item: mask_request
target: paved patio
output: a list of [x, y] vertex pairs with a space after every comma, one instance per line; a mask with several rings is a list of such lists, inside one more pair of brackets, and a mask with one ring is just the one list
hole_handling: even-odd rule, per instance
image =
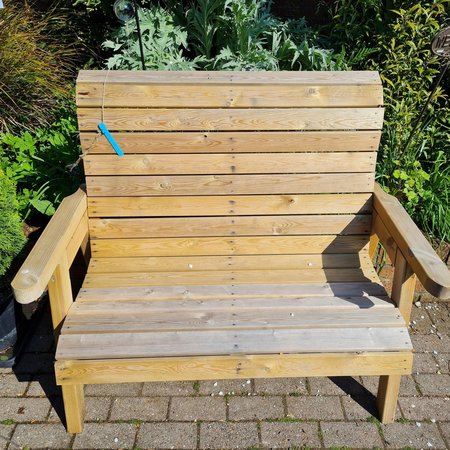
[[0, 450], [20, 448], [126, 449], [151, 448], [163, 449], [200, 448], [317, 448], [441, 448], [450, 448], [450, 303], [421, 303], [414, 305], [411, 331], [416, 351], [413, 376], [403, 378], [396, 422], [387, 426], [381, 425], [373, 416], [375, 412], [374, 394], [377, 384], [377, 377], [348, 378], [323, 378], [225, 381], [165, 383], [146, 383], [86, 386], [87, 414], [85, 431], [78, 435], [67, 434], [60, 420], [62, 409], [60, 389], [54, 383], [51, 327], [48, 313], [44, 315], [22, 358], [13, 370], [3, 369], [0, 375]]

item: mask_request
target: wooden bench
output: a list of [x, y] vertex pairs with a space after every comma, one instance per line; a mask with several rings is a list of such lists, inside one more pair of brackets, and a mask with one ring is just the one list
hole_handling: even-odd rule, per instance
[[[393, 421], [401, 376], [412, 372], [412, 345], [407, 331], [416, 276], [433, 295], [443, 298], [450, 295], [450, 273], [395, 198], [384, 193], [373, 181], [383, 117], [381, 80], [376, 72], [161, 72], [81, 71], [77, 83], [77, 104], [87, 186], [64, 200], [12, 284], [19, 303], [32, 302], [48, 288], [54, 329], [59, 333], [55, 367], [57, 383], [62, 387], [68, 432], [80, 432], [83, 426], [84, 384], [99, 383], [277, 377], [380, 375], [378, 402], [382, 422]], [[370, 261], [380, 239], [396, 267], [391, 302]], [[74, 303], [68, 269], [80, 247], [90, 260], [86, 277]], [[104, 121], [126, 155], [119, 157], [97, 128]]]

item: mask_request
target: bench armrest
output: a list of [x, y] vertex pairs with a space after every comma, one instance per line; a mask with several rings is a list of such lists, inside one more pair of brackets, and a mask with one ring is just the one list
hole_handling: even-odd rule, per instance
[[[434, 296], [441, 299], [446, 299], [450, 297], [450, 272], [397, 199], [383, 191], [381, 187], [376, 183], [374, 191], [373, 208], [384, 226], [389, 236], [388, 241], [392, 239], [426, 290]], [[383, 242], [383, 237], [379, 236], [382, 242], [392, 247], [392, 243], [388, 242]]]
[[44, 293], [51, 278], [62, 258], [67, 258], [69, 264], [85, 239], [88, 232], [87, 225], [87, 201], [85, 192], [80, 188], [78, 191], [64, 199], [25, 261], [13, 280], [12, 285], [16, 299], [20, 303], [25, 304], [33, 302]]

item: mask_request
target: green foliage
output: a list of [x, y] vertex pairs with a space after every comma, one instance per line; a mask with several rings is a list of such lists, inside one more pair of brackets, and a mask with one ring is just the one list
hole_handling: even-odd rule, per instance
[[[140, 11], [146, 65], [147, 69], [166, 70], [313, 70], [340, 70], [348, 68], [343, 52], [336, 52], [331, 49], [323, 49], [317, 45], [317, 35], [308, 27], [303, 19], [283, 21], [270, 14], [270, 2], [266, 0], [197, 0], [184, 14], [180, 14], [180, 9], [176, 7], [163, 8], [159, 6], [151, 6]], [[130, 21], [114, 33], [112, 39], [105, 42], [104, 47], [112, 50], [114, 54], [107, 61], [108, 68], [140, 69], [140, 55], [134, 21]]]
[[[416, 133], [412, 134], [420, 112], [428, 97], [439, 71], [439, 60], [430, 53], [430, 42], [435, 33], [440, 29], [449, 10], [450, 0], [427, 0], [419, 3], [408, 0], [390, 0], [387, 8], [382, 0], [337, 0], [332, 10], [333, 19], [331, 25], [325, 31], [329, 33], [329, 42], [337, 48], [343, 48], [346, 54], [351, 56], [348, 63], [359, 69], [378, 70], [384, 85], [385, 121], [377, 169], [377, 178], [387, 191], [397, 196], [421, 228], [438, 239], [450, 241], [449, 181], [450, 129], [450, 100], [444, 86], [437, 89]], [[369, 51], [366, 58], [350, 61], [357, 53]]]
[[67, 43], [72, 38], [68, 38], [67, 23], [67, 16], [64, 11], [55, 8], [43, 15], [35, 13], [26, 3], [17, 2], [11, 3], [0, 11], [0, 132], [19, 130], [47, 124], [53, 119], [53, 108], [55, 97], [67, 91], [67, 81], [71, 73], [71, 64], [75, 54], [72, 46]]
[[32, 132], [26, 131], [19, 134], [3, 133], [0, 137], [0, 167], [10, 179], [17, 183], [19, 212], [23, 220], [27, 219], [31, 214], [38, 212], [45, 215], [53, 215], [56, 207], [64, 196], [71, 194], [79, 186], [81, 179], [79, 169], [71, 170], [70, 165], [78, 159], [79, 149], [75, 111], [75, 106], [61, 99], [58, 110], [59, 119], [46, 128], [38, 128]]
[[18, 213], [18, 203], [16, 197], [15, 185], [13, 181], [6, 176], [4, 172], [0, 168], [0, 276], [3, 276], [9, 267], [13, 259], [20, 251], [24, 245], [26, 240], [23, 232], [22, 223]]

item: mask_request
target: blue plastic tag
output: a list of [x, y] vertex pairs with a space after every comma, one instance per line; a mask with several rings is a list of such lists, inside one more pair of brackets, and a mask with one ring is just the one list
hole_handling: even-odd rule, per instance
[[98, 126], [99, 129], [103, 134], [106, 138], [117, 154], [117, 155], [121, 157], [125, 155], [116, 141], [110, 133], [106, 126], [103, 122], [100, 122]]

